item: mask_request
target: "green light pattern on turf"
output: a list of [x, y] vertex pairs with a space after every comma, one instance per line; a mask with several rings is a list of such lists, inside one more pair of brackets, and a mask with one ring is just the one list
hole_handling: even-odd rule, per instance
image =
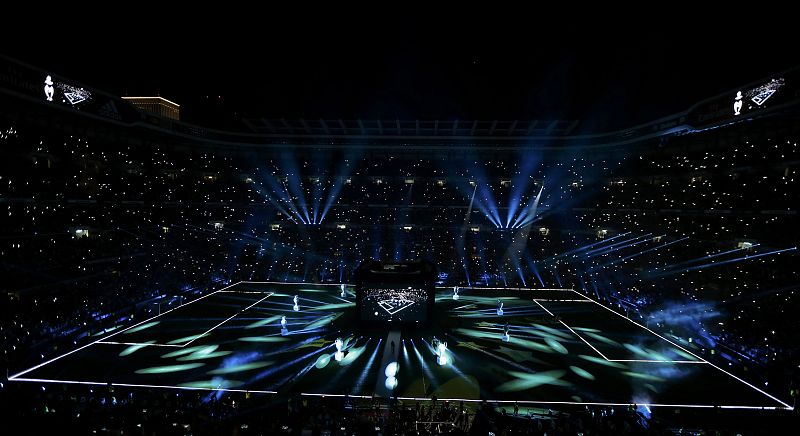
[[594, 339], [598, 340], [607, 344], [612, 345], [619, 346], [620, 344], [614, 340], [610, 339], [598, 334], [590, 332], [586, 332], [586, 335]]
[[[490, 333], [479, 330], [459, 328], [453, 330], [466, 336], [485, 339], [490, 339], [500, 341], [501, 334], [497, 332]], [[550, 347], [533, 341], [512, 337], [511, 337], [509, 342], [526, 348], [549, 353], [553, 351]]]
[[680, 349], [677, 348], [673, 350], [675, 353], [688, 360], [697, 361], [698, 361], [698, 359], [690, 354]]
[[579, 376], [589, 380], [595, 380], [595, 376], [583, 369], [575, 366], [569, 366], [570, 370], [571, 370], [576, 374]]
[[266, 343], [281, 342], [288, 341], [288, 338], [277, 336], [258, 336], [256, 337], [243, 337], [238, 339], [239, 341], [252, 342], [261, 342]]
[[[191, 347], [185, 348], [165, 354], [160, 357], [164, 358], [170, 358], [198, 352], [207, 348], [207, 346], [195, 346]], [[211, 351], [215, 350], [217, 346], [213, 346], [215, 347]]]
[[205, 389], [225, 389], [234, 388], [245, 384], [241, 381], [221, 379], [222, 380], [211, 379], [213, 380], [201, 381], [197, 381], [184, 383], [177, 385], [180, 387], [198, 388]]
[[496, 391], [501, 392], [518, 391], [530, 389], [542, 385], [546, 384], [558, 386], [567, 386], [571, 384], [559, 379], [567, 372], [564, 370], [553, 370], [533, 374], [529, 373], [513, 371], [509, 372], [511, 376], [516, 377], [516, 380], [510, 381], [502, 384], [496, 388]]
[[187, 361], [207, 359], [219, 357], [228, 355], [234, 353], [231, 351], [217, 351], [213, 352], [204, 354], [199, 354], [193, 353], [187, 356], [177, 358], [178, 361]]
[[278, 315], [261, 320], [257, 321], [245, 327], [245, 329], [250, 329], [263, 326], [279, 320], [282, 317]]
[[315, 367], [318, 369], [322, 369], [327, 366], [330, 362], [332, 357], [328, 354], [321, 354], [317, 359], [315, 363]]
[[151, 321], [153, 322], [146, 323], [139, 326], [134, 327], [122, 333], [124, 334], [128, 334], [136, 332], [141, 331], [154, 326], [160, 323], [160, 321]]
[[567, 338], [565, 338], [561, 336], [556, 336], [549, 333], [543, 331], [533, 330], [526, 330], [527, 332], [540, 337], [543, 338], [547, 338], [555, 340], [563, 340]]
[[147, 346], [146, 344], [151, 344], [155, 343], [154, 339], [153, 341], [148, 341], [144, 343], [137, 345], [133, 345], [128, 347], [121, 352], [120, 351], [119, 356], [126, 356], [138, 351], [138, 350]]
[[534, 323], [532, 325], [538, 329], [549, 334], [561, 337], [563, 339], [572, 339], [573, 336], [571, 334], [549, 327]]
[[625, 343], [623, 346], [630, 351], [639, 356], [645, 359], [650, 360], [671, 360], [660, 354], [652, 350], [646, 349], [633, 345]]
[[343, 365], [347, 365], [355, 361], [365, 350], [366, 346], [360, 347], [354, 347], [349, 350], [340, 363]]
[[234, 373], [238, 372], [242, 372], [254, 369], [265, 367], [270, 365], [274, 362], [270, 361], [258, 361], [245, 364], [238, 365], [225, 368], [221, 368], [207, 372], [207, 374], [212, 375], [218, 375]]
[[592, 328], [580, 327], [571, 327], [575, 330], [579, 331], [596, 333], [600, 333], [603, 331], [596, 329]]
[[631, 377], [647, 380], [656, 381], [666, 381], [663, 378], [647, 374], [638, 373], [634, 372], [624, 371], [622, 373]]
[[551, 353], [554, 351], [550, 347], [536, 342], [524, 339], [514, 337], [510, 337], [509, 343], [519, 345], [529, 349], [547, 353]]
[[326, 325], [332, 322], [336, 319], [341, 316], [341, 312], [337, 314], [323, 317], [319, 318], [313, 322], [304, 327], [304, 330], [308, 330], [318, 328]]
[[335, 310], [355, 306], [355, 302], [347, 302], [345, 303], [338, 303], [326, 304], [310, 308], [309, 311], [320, 311]]
[[184, 371], [200, 367], [204, 365], [204, 363], [188, 363], [190, 364], [173, 365], [153, 367], [142, 369], [135, 371], [138, 374], [158, 374], [175, 372]]
[[186, 342], [192, 341], [202, 337], [206, 335], [205, 333], [200, 333], [202, 334], [199, 334], [173, 340], [167, 343], [168, 344], [180, 344]]
[[554, 350], [562, 354], [567, 354], [568, 350], [559, 342], [555, 340], [549, 338], [545, 338], [545, 343], [549, 346]]
[[518, 300], [521, 300], [517, 297], [496, 297], [498, 298], [476, 296], [462, 295], [460, 293], [458, 301], [463, 304], [473, 303], [490, 306], [497, 306], [497, 301], [500, 300], [507, 302]]
[[600, 358], [594, 356], [580, 355], [578, 357], [591, 362], [596, 363], [607, 366], [618, 368], [627, 368], [627, 366], [617, 362], [613, 362]]

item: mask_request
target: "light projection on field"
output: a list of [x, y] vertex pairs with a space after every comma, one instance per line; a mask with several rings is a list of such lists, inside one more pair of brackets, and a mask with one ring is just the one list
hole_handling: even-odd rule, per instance
[[[648, 398], [647, 406], [752, 408], [790, 408], [786, 402], [702, 359], [696, 345], [671, 340], [570, 289], [478, 289], [460, 286], [456, 299], [452, 287], [438, 289], [432, 322], [408, 327], [383, 328], [356, 323], [355, 295], [350, 286], [240, 282], [133, 325], [117, 326], [108, 336], [8, 377], [11, 382], [37, 382], [156, 387], [170, 389], [365, 396], [390, 395], [402, 398], [478, 401], [487, 400], [525, 404], [629, 404], [635, 398]], [[376, 300], [373, 310], [402, 314], [404, 302]]]

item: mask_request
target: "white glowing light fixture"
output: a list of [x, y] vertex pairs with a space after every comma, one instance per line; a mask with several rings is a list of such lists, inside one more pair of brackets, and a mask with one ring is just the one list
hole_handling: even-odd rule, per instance
[[447, 364], [447, 356], [446, 354], [447, 346], [445, 342], [439, 342], [437, 346], [437, 363], [442, 366]]
[[51, 75], [47, 75], [44, 82], [45, 83], [44, 90], [45, 96], [47, 101], [53, 101], [54, 91], [53, 83]]
[[743, 104], [743, 99], [742, 101], [743, 96], [741, 91], [737, 91], [737, 93], [734, 99], [733, 110], [734, 108], [734, 115], [740, 115]]
[[393, 361], [386, 366], [384, 373], [387, 378], [394, 377], [396, 376], [399, 369], [399, 364], [395, 361]]
[[385, 387], [389, 390], [393, 390], [397, 386], [398, 382], [396, 376], [399, 370], [399, 365], [395, 360], [386, 366], [384, 373], [386, 377], [385, 383]]
[[337, 338], [335, 341], [336, 352], [334, 356], [335, 360], [338, 361], [342, 361], [344, 354], [342, 350], [343, 346], [343, 342], [341, 338]]

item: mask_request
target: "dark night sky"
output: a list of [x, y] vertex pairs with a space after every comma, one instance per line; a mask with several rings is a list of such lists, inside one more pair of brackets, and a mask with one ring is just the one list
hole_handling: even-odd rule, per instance
[[684, 110], [696, 102], [800, 64], [792, 33], [795, 26], [769, 22], [712, 23], [704, 19], [664, 23], [594, 20], [552, 22], [548, 17], [515, 18], [522, 10], [497, 20], [490, 17], [469, 21], [394, 21], [388, 24], [380, 20], [343, 22], [337, 20], [285, 23], [278, 17], [242, 23], [229, 30], [206, 22], [200, 27], [163, 30], [156, 25], [107, 25], [77, 36], [65, 28], [52, 31], [50, 51], [10, 45], [3, 48], [3, 53], [95, 88], [119, 95], [160, 95], [180, 103], [185, 120], [208, 125], [220, 114], [296, 118], [505, 119], [578, 119], [585, 129], [600, 131], [632, 125]]

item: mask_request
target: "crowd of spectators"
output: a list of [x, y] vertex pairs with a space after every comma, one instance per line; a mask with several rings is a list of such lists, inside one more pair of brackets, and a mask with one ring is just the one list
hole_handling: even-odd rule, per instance
[[0, 241], [3, 300], [0, 327], [3, 369], [8, 372], [35, 364], [177, 302], [239, 280], [349, 282], [360, 260], [375, 258], [382, 260], [430, 259], [439, 267], [441, 285], [520, 287], [572, 287], [653, 328], [699, 343], [705, 357], [736, 366], [747, 379], [783, 397], [796, 386], [799, 350], [793, 334], [800, 326], [796, 318], [800, 272], [795, 268], [800, 227], [797, 221], [799, 131], [790, 117], [690, 135], [599, 153], [585, 153], [579, 148], [551, 154], [524, 149], [500, 152], [486, 149], [423, 153], [379, 148], [374, 151], [269, 149], [244, 152], [176, 144], [171, 139], [143, 141], [121, 127], [114, 140], [6, 120], [0, 121], [0, 145], [6, 154], [0, 165], [3, 237]]
[[558, 410], [506, 403], [441, 401], [434, 397], [423, 400], [342, 397], [288, 396], [236, 392], [176, 391], [110, 386], [89, 386], [13, 384], [5, 387], [0, 404], [9, 417], [13, 416], [18, 430], [27, 434], [54, 432], [67, 428], [74, 434], [153, 435], [255, 435], [282, 434], [339, 435], [527, 435], [584, 436], [643, 435], [766, 435], [792, 422], [793, 415], [787, 413], [771, 415], [773, 425], [766, 425], [758, 411], [738, 416], [719, 410], [702, 413], [665, 409], [652, 412], [634, 404], [626, 406], [574, 406]]

